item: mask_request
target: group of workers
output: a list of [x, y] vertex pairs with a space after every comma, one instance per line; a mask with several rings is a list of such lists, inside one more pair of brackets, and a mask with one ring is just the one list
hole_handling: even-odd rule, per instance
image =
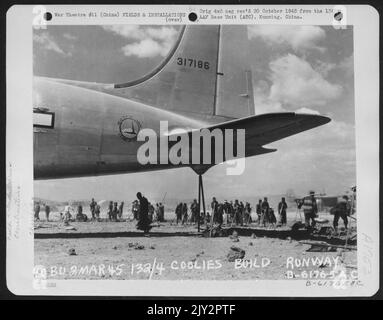
[[[155, 206], [150, 202], [148, 200], [148, 215], [151, 222], [155, 221], [160, 222], [165, 222], [165, 210], [164, 205], [160, 202], [155, 204]], [[138, 200], [134, 200], [132, 204], [132, 210], [133, 218], [138, 221], [140, 208], [140, 203]]]
[[[74, 218], [72, 214], [73, 210], [69, 203], [60, 214], [63, 221], [73, 221], [84, 222], [88, 221], [88, 216], [83, 213], [83, 208], [81, 204], [77, 206], [77, 212]], [[119, 206], [117, 202], [110, 201], [108, 207], [107, 215], [110, 221], [118, 221], [122, 216], [123, 212], [124, 202], [120, 202]], [[89, 205], [91, 216], [92, 221], [100, 221], [101, 206], [92, 197], [92, 199]]]
[[[107, 211], [108, 219], [111, 221], [117, 221], [121, 219], [123, 214], [124, 201], [119, 204], [119, 206], [117, 202], [110, 201], [108, 207], [108, 213]], [[93, 215], [92, 213], [92, 217], [93, 219]]]
[[[223, 224], [225, 219], [227, 224], [244, 225], [252, 222], [251, 214], [252, 210], [249, 202], [244, 203], [236, 199], [234, 202], [225, 200], [223, 203], [219, 203], [214, 196], [211, 203], [211, 215], [208, 211], [205, 217], [202, 211], [199, 216], [201, 224], [213, 222], [214, 223]], [[177, 224], [197, 223], [199, 207], [196, 198], [189, 206], [182, 202], [177, 205], [175, 211]], [[259, 200], [256, 211], [258, 216], [258, 224], [263, 226], [276, 223], [275, 215], [266, 198]], [[83, 213], [83, 205], [77, 205], [77, 213], [74, 215], [72, 207], [68, 204], [60, 214], [63, 221], [75, 221], [84, 222], [88, 220], [87, 215]], [[160, 202], [153, 206], [148, 200], [148, 218], [150, 222], [156, 221], [161, 222], [165, 222], [164, 211], [164, 205]], [[124, 202], [119, 203], [110, 201], [108, 207], [107, 214], [109, 221], [117, 221], [121, 219], [123, 214]], [[99, 204], [92, 198], [90, 205], [91, 220], [96, 221], [100, 220], [100, 215], [101, 209]], [[286, 225], [286, 215], [287, 205], [283, 197], [277, 208], [281, 217], [281, 223]], [[135, 200], [132, 204], [132, 212], [134, 220], [139, 220], [139, 216], [141, 209], [141, 201]], [[39, 202], [35, 203], [35, 219], [39, 221], [39, 213], [41, 209]], [[46, 221], [49, 221], [49, 217], [50, 209], [49, 205], [45, 204]]]
[[[252, 223], [252, 208], [249, 202], [244, 203], [238, 200], [230, 201], [218, 202], [215, 196], [213, 197], [210, 207], [212, 213], [206, 212], [206, 217], [202, 211], [199, 216], [200, 222], [201, 224], [206, 223], [239, 225], [243, 226]], [[175, 211], [176, 219], [176, 223], [186, 224], [187, 223], [194, 223], [198, 222], [198, 212], [201, 210], [196, 199], [194, 199], [190, 206], [182, 202], [177, 205]], [[275, 225], [277, 222], [274, 211], [270, 206], [266, 196], [263, 201], [260, 200], [256, 207], [256, 211], [258, 218], [258, 225], [262, 226]], [[278, 205], [278, 210], [281, 224], [284, 225], [287, 221], [286, 217], [287, 205], [284, 197]]]
[[[256, 207], [256, 211], [258, 219], [258, 225], [264, 227], [271, 226], [275, 227], [278, 221], [275, 215], [274, 209], [269, 205], [268, 198], [266, 197], [262, 200], [260, 199]], [[286, 197], [282, 197], [280, 202], [278, 204], [279, 226], [280, 225], [282, 226], [287, 224], [287, 209], [288, 207], [285, 198]]]
[[225, 219], [227, 224], [231, 224], [240, 225], [248, 224], [252, 222], [251, 217], [251, 213], [252, 209], [250, 203], [246, 202], [245, 204], [237, 199], [234, 202], [225, 200], [223, 203], [219, 203], [215, 197], [213, 197], [210, 207], [211, 207], [212, 222], [214, 223], [223, 224]]
[[186, 224], [188, 222], [194, 223], [197, 222], [198, 216], [198, 210], [199, 212], [198, 204], [196, 199], [195, 198], [188, 209], [188, 204], [182, 202], [177, 205], [175, 211], [176, 219], [176, 223]]
[[[356, 187], [352, 187], [351, 189], [353, 193], [351, 200], [347, 195], [344, 195], [340, 198], [335, 206], [330, 209], [330, 214], [334, 216], [333, 221], [333, 226], [336, 233], [338, 232], [338, 225], [339, 219], [343, 219], [345, 229], [348, 230], [348, 217], [352, 214], [355, 209]], [[302, 199], [297, 201], [298, 208], [303, 210], [305, 221], [305, 225], [307, 229], [313, 229], [316, 224], [316, 219], [318, 215], [318, 209], [314, 191], [310, 191], [308, 196], [307, 196]]]
[[[83, 207], [81, 204], [77, 205], [76, 214], [69, 202], [60, 213], [60, 219], [65, 222], [73, 221], [84, 222], [88, 221], [88, 217], [83, 211]], [[122, 217], [123, 212], [124, 202], [121, 202], [119, 206], [117, 202], [110, 201], [107, 214], [110, 221], [116, 221]], [[90, 204], [91, 220], [95, 221], [99, 221], [100, 217], [101, 208], [99, 204], [92, 198]], [[40, 221], [40, 213], [41, 207], [40, 202], [36, 202], [34, 206], [34, 217], [36, 221]], [[49, 215], [51, 210], [49, 204], [43, 204], [47, 221], [49, 221]]]
[[[41, 207], [40, 202], [36, 202], [34, 206], [34, 219], [37, 221], [41, 220], [40, 219], [40, 213]], [[48, 222], [49, 220], [49, 215], [51, 210], [49, 205], [47, 204], [42, 204], [42, 205], [44, 208], [46, 219]]]
[[[189, 206], [182, 202], [177, 205], [175, 210], [176, 220], [177, 224], [197, 223], [199, 218], [201, 224], [208, 223], [219, 224], [228, 223], [226, 224], [245, 225], [253, 223], [251, 215], [252, 209], [249, 202], [244, 203], [238, 200], [219, 203], [214, 196], [210, 205], [211, 213], [207, 212], [205, 216], [195, 198]], [[160, 202], [153, 205], [138, 191], [137, 198], [132, 204], [132, 210], [133, 218], [138, 221], [137, 228], [147, 233], [151, 228], [150, 224], [154, 221], [165, 222], [164, 210], [164, 205]], [[286, 225], [287, 221], [287, 205], [286, 200], [283, 196], [278, 204], [278, 212], [279, 220], [278, 222], [273, 209], [270, 205], [266, 196], [263, 200], [259, 200], [256, 206], [257, 221], [258, 225], [263, 227], [279, 225], [280, 226]], [[308, 196], [296, 200], [297, 208], [303, 210], [306, 228], [311, 229], [315, 228], [318, 209], [314, 191], [310, 191]], [[346, 230], [348, 226], [348, 218], [354, 209], [352, 200], [355, 199], [356, 187], [353, 188], [354, 194], [350, 202], [347, 195], [343, 196], [339, 202], [329, 212], [334, 215], [333, 226], [337, 232], [339, 219], [343, 220]], [[77, 205], [77, 213], [73, 219], [73, 208], [68, 204], [60, 214], [63, 221], [75, 221], [84, 222], [88, 220], [87, 215], [83, 213], [83, 209], [82, 205]], [[124, 202], [119, 203], [111, 201], [109, 203], [107, 214], [110, 221], [118, 221], [122, 219], [123, 214]], [[101, 209], [99, 204], [92, 198], [89, 206], [92, 220], [99, 221]], [[40, 202], [36, 202], [34, 208], [34, 216], [36, 221], [40, 220], [39, 215], [41, 208]], [[44, 208], [47, 222], [49, 220], [49, 215], [51, 210], [49, 204], [41, 204]]]
[[[77, 205], [77, 209], [76, 214], [74, 214], [74, 210], [71, 205], [67, 204], [62, 212], [60, 212], [60, 216], [61, 220], [67, 223], [68, 222], [73, 221], [82, 222], [86, 222], [88, 221], [88, 217], [83, 211], [83, 207], [81, 204]], [[92, 215], [91, 219], [95, 221], [99, 219], [100, 210], [100, 206], [92, 199], [90, 206], [90, 210]]]

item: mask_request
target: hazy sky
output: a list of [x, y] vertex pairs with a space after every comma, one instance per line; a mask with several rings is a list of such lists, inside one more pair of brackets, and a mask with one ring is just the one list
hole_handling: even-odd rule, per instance
[[[353, 74], [353, 28], [336, 30], [331, 26], [281, 26], [259, 25], [248, 27], [249, 46], [254, 89], [256, 113], [291, 111], [318, 113], [332, 117], [332, 121], [326, 125], [274, 143], [268, 147], [278, 148], [277, 152], [246, 159], [246, 170], [242, 176], [226, 176], [225, 164], [210, 169], [204, 176], [205, 190], [208, 200], [214, 194], [221, 198], [283, 193], [288, 189], [293, 189], [298, 194], [303, 194], [312, 189], [330, 194], [340, 194], [355, 183], [354, 79]], [[34, 75], [107, 83], [119, 83], [134, 79], [150, 71], [164, 58], [176, 39], [180, 27], [164, 26], [142, 26], [127, 25], [123, 26], [50, 26], [45, 30], [34, 30]], [[58, 200], [95, 198], [100, 199], [131, 200], [139, 189], [152, 198], [160, 199], [166, 191], [169, 198], [191, 198], [197, 195], [197, 176], [190, 168], [154, 172], [85, 178], [35, 181], [35, 196], [43, 198]]]

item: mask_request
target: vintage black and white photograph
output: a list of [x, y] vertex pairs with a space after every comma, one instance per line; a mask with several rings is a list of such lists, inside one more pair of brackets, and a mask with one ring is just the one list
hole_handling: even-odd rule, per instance
[[[301, 295], [367, 295], [373, 292], [377, 273], [378, 227], [377, 139], [378, 99], [376, 47], [365, 35], [378, 29], [359, 22], [364, 13], [375, 27], [375, 14], [368, 9], [356, 12], [352, 7], [305, 6], [197, 7], [186, 10], [184, 6], [163, 8], [113, 7], [83, 7], [33, 6], [34, 22], [21, 32], [11, 28], [13, 38], [29, 44], [24, 51], [13, 45], [9, 60], [20, 65], [8, 79], [10, 100], [6, 109], [13, 108], [6, 126], [13, 141], [17, 141], [17, 151], [13, 146], [7, 164], [7, 229], [8, 251], [15, 268], [9, 269], [12, 286], [17, 287], [17, 273], [30, 277], [30, 285], [23, 284], [22, 293], [70, 294], [187, 295]], [[18, 116], [26, 117], [30, 132], [18, 128]], [[16, 87], [26, 88], [18, 97]]]
[[[166, 26], [106, 25], [102, 26], [53, 26], [33, 32], [34, 75], [33, 92], [34, 132], [34, 173], [35, 263], [46, 267], [49, 277], [69, 279], [217, 279], [228, 280], [251, 279], [295, 279], [323, 277], [335, 279], [343, 274], [357, 281], [356, 254], [356, 181], [354, 111], [353, 28], [337, 30], [332, 26], [275, 26], [267, 25], [245, 26]], [[223, 160], [231, 159], [232, 166], [205, 159], [210, 150], [218, 158], [223, 150], [213, 130], [220, 130], [222, 140], [240, 151], [240, 136], [229, 138], [225, 129], [245, 129], [243, 162], [223, 154]], [[192, 134], [206, 128], [207, 135], [193, 139]], [[151, 129], [155, 135], [138, 135], [144, 129]], [[201, 154], [194, 158], [192, 154], [197, 148]], [[161, 139], [164, 126], [165, 145]]]

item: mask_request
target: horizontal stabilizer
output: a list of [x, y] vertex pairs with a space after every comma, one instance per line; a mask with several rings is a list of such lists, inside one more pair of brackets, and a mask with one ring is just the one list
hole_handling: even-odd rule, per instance
[[225, 129], [245, 129], [246, 145], [246, 156], [251, 156], [276, 151], [273, 149], [265, 149], [262, 146], [282, 139], [296, 134], [325, 124], [332, 120], [326, 116], [307, 114], [285, 113], [271, 113], [267, 114], [257, 115], [230, 121], [209, 127], [212, 130], [216, 128]]
[[[215, 129], [219, 129], [223, 130], [230, 129], [236, 130], [241, 129], [245, 129], [245, 155], [246, 157], [269, 153], [277, 150], [265, 148], [262, 146], [271, 143], [296, 134], [328, 123], [331, 119], [324, 116], [308, 114], [284, 113], [272, 113], [253, 116], [221, 123], [216, 125], [200, 129], [207, 129], [211, 131]], [[202, 167], [206, 169], [214, 165], [214, 163], [211, 165], [203, 165]], [[198, 167], [199, 172], [202, 169], [197, 166], [190, 165], [193, 169]], [[191, 139], [192, 130], [186, 133]], [[214, 152], [214, 138], [212, 144], [212, 152]], [[233, 148], [236, 150], [236, 141], [235, 139]], [[202, 155], [203, 150], [202, 146], [200, 146], [200, 151]], [[225, 158], [225, 161], [230, 160]], [[177, 133], [175, 136], [179, 136]], [[176, 139], [170, 139], [174, 141]]]

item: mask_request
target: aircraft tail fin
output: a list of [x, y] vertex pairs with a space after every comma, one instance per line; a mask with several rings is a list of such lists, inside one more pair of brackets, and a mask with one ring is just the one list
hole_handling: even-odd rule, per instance
[[142, 78], [129, 82], [114, 85], [113, 94], [121, 96], [160, 108], [197, 117], [204, 116], [219, 116], [236, 118], [254, 114], [254, 103], [250, 69], [245, 66], [248, 62], [247, 56], [248, 52], [243, 46], [247, 44], [247, 31], [246, 26], [191, 25], [182, 27], [174, 46], [161, 64]]
[[217, 82], [217, 106], [216, 111], [217, 115], [221, 115], [236, 118], [240, 118], [253, 115], [255, 114], [254, 100], [252, 79], [252, 75], [250, 67], [250, 56], [249, 43], [247, 31], [247, 26], [241, 25], [226, 25], [222, 27], [220, 46], [219, 65], [219, 72]]
[[183, 26], [174, 46], [163, 62], [151, 72], [140, 79], [125, 83], [114, 85], [114, 90], [116, 94], [164, 109], [181, 113], [214, 114], [216, 95], [217, 65], [219, 46], [220, 30], [221, 26]]

